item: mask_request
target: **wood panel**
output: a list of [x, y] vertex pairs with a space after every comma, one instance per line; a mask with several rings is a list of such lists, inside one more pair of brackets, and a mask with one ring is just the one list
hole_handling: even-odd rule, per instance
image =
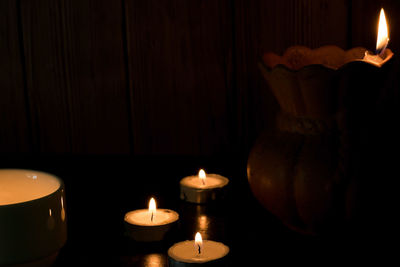
[[92, 153], [178, 154], [208, 155], [235, 151], [238, 146], [245, 155], [259, 132], [273, 124], [277, 105], [258, 69], [257, 61], [266, 50], [281, 53], [289, 46], [298, 44], [314, 47], [333, 43], [342, 47], [363, 46], [373, 50], [376, 42], [376, 26], [380, 7], [384, 7], [388, 19], [390, 35], [389, 47], [395, 52], [400, 50], [400, 0], [341, 0], [337, 1], [321, 0], [261, 0], [247, 1], [243, 0], [191, 1], [80, 0], [22, 0], [18, 1], [0, 0], [0, 122], [5, 126], [0, 128], [0, 152]]
[[230, 4], [228, 0], [208, 1], [197, 0], [193, 1], [176, 0], [172, 1], [136, 1], [126, 0], [126, 9], [130, 76], [132, 88], [132, 106], [135, 154], [186, 154], [203, 155], [228, 152], [231, 132], [229, 99], [231, 95], [232, 63], [232, 53], [231, 46], [232, 40]]
[[270, 51], [281, 54], [289, 47], [295, 45], [303, 45], [313, 48], [330, 44], [345, 48], [347, 43], [348, 25], [348, 4], [346, 0], [335, 1], [321, 0], [317, 1], [305, 0], [284, 1], [280, 0], [266, 1], [250, 1], [240, 0], [235, 2], [236, 53], [235, 51], [236, 63], [238, 101], [239, 135], [242, 149], [248, 151], [255, 139], [262, 130], [272, 126], [275, 118], [275, 113], [278, 107], [276, 102], [260, 73], [257, 64], [263, 53]]
[[122, 9], [120, 1], [100, 1], [90, 0], [54, 1], [50, 0], [28, 1], [22, 0], [21, 4], [24, 45], [26, 60], [28, 87], [32, 118], [36, 134], [34, 140], [38, 147], [40, 152], [51, 153], [92, 153], [96, 154], [109, 153], [128, 153], [130, 149], [129, 138], [129, 112], [123, 55], [122, 20]]
[[372, 1], [368, 0], [366, 1], [352, 0], [352, 17], [351, 25], [352, 33], [351, 38], [352, 46], [361, 46], [366, 48], [372, 51], [375, 51], [376, 40], [377, 36], [377, 25], [379, 17], [379, 13], [381, 6], [380, 1]]
[[17, 152], [28, 152], [31, 150], [30, 143], [30, 134], [25, 105], [24, 82], [20, 44], [20, 40], [18, 28], [18, 13], [17, 2], [13, 0], [0, 1], [0, 126], [0, 153]]

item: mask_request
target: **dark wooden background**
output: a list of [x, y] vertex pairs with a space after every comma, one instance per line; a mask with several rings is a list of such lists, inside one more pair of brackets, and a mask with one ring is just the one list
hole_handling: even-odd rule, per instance
[[400, 1], [352, 0], [263, 0], [252, 1], [240, 0], [145, 0], [0, 0], [0, 154], [57, 154], [102, 155], [106, 154], [155, 155], [159, 154], [186, 155], [221, 155], [240, 152], [245, 154], [260, 131], [271, 125], [277, 105], [257, 67], [257, 60], [266, 50], [281, 53], [289, 46], [299, 44], [314, 47], [331, 44], [346, 48], [361, 46], [373, 50], [376, 42], [376, 27], [380, 6], [385, 7], [391, 39], [389, 47], [396, 53], [400, 53]]

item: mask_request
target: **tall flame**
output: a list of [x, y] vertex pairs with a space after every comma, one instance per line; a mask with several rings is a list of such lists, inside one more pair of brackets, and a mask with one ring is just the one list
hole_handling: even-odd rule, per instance
[[388, 28], [386, 19], [385, 14], [383, 8], [382, 8], [380, 12], [379, 22], [378, 27], [378, 33], [377, 37], [376, 50], [380, 52], [383, 52], [385, 49], [387, 45], [389, 40], [388, 35]]

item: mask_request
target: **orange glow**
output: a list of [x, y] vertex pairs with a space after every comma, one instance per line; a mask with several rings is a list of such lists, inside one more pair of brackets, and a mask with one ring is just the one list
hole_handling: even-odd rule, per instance
[[208, 230], [209, 224], [210, 223], [209, 218], [205, 215], [199, 215], [197, 218], [197, 222], [198, 230], [204, 233], [205, 232]]
[[163, 266], [165, 265], [164, 262], [165, 261], [162, 255], [163, 254], [159, 254], [153, 253], [155, 254], [149, 254], [144, 256], [144, 266], [154, 267], [157, 266]]
[[379, 51], [383, 52], [385, 49], [387, 45], [389, 40], [388, 35], [388, 28], [386, 19], [385, 14], [383, 8], [382, 8], [380, 12], [380, 15], [378, 27], [378, 33], [377, 37], [376, 50]]

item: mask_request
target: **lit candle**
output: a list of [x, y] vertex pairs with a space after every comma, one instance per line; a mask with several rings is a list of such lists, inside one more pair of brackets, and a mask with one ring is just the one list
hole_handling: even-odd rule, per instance
[[217, 174], [206, 174], [202, 168], [197, 176], [188, 176], [184, 178], [180, 181], [180, 196], [183, 200], [194, 203], [206, 203], [213, 200], [223, 197], [224, 193], [224, 189], [229, 182], [228, 178]]
[[226, 257], [229, 252], [229, 247], [222, 243], [209, 240], [202, 240], [201, 233], [196, 233], [195, 240], [190, 240], [177, 243], [170, 247], [168, 251], [169, 262], [169, 266], [182, 267], [197, 266], [200, 264], [204, 264], [207, 266], [228, 266], [228, 261], [227, 263]]
[[195, 248], [197, 251], [197, 256], [198, 256], [202, 255], [202, 251], [204, 251], [203, 248], [203, 243], [201, 234], [198, 231], [195, 236]]
[[[64, 186], [61, 179], [53, 175], [46, 173], [32, 170], [2, 169], [0, 175], [0, 266], [30, 262], [34, 260], [43, 260], [50, 255], [54, 255], [65, 243], [67, 238], [66, 225], [65, 205], [64, 201], [65, 197]], [[53, 261], [49, 257], [48, 261]]]
[[151, 198], [149, 204], [149, 213], [151, 214], [150, 216], [150, 220], [151, 222], [155, 221], [154, 217], [156, 212], [156, 206], [155, 199], [153, 198]]
[[125, 214], [125, 218], [124, 219], [125, 223], [126, 235], [130, 237], [136, 241], [145, 242], [161, 241], [165, 238], [166, 234], [172, 230], [174, 225], [178, 221], [179, 217], [178, 213], [172, 210], [168, 209], [157, 209], [155, 199], [151, 198], [148, 209], [142, 209], [131, 211]]
[[367, 62], [378, 67], [380, 67], [392, 57], [393, 55], [392, 51], [389, 49], [387, 49], [388, 41], [389, 41], [388, 28], [385, 15], [383, 8], [382, 8], [380, 12], [380, 15], [378, 25], [378, 31], [376, 47], [376, 54], [373, 54], [368, 51], [366, 51], [364, 56], [363, 61]]

